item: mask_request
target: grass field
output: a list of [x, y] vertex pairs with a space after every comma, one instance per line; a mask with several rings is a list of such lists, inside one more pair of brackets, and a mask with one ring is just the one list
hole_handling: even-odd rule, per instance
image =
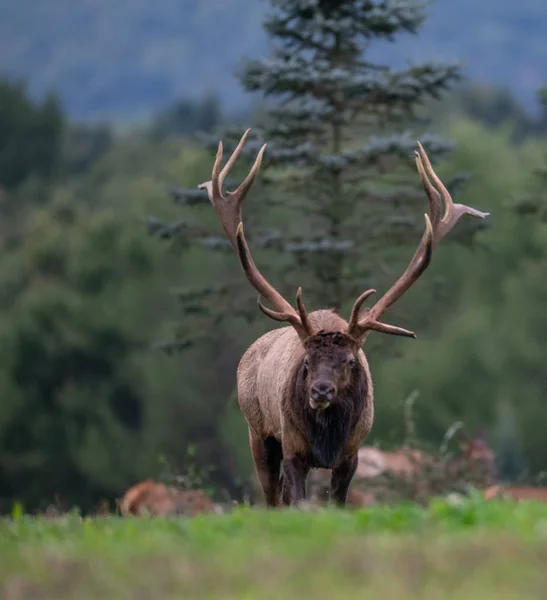
[[153, 519], [82, 519], [73, 514], [57, 520], [34, 519], [24, 516], [0, 521], [0, 596], [1, 600], [132, 599], [144, 600], [221, 598], [226, 599], [400, 599], [544, 599], [547, 595], [547, 504], [473, 500], [457, 505], [438, 500], [425, 510], [412, 505], [345, 511], [332, 509], [316, 512], [251, 510], [245, 507], [227, 515], [204, 516], [191, 519], [175, 518]]

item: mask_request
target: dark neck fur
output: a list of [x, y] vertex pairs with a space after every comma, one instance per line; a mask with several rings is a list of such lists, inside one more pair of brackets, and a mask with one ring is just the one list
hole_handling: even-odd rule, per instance
[[343, 450], [348, 437], [360, 418], [365, 405], [368, 384], [364, 369], [359, 364], [355, 370], [350, 384], [327, 409], [321, 410], [312, 409], [309, 405], [308, 390], [302, 367], [298, 369], [295, 375], [293, 387], [293, 407], [294, 415], [301, 429], [305, 433], [312, 456], [312, 467], [327, 468], [334, 468]]

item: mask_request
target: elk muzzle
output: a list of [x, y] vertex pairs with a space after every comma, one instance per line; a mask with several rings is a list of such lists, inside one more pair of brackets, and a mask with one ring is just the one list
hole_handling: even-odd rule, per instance
[[330, 381], [321, 380], [323, 381], [317, 381], [312, 384], [310, 391], [310, 395], [309, 402], [312, 409], [326, 409], [335, 398], [337, 390], [334, 384]]

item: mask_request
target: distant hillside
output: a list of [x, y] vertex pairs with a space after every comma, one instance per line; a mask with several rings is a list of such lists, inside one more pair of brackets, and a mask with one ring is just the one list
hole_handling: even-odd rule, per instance
[[[267, 52], [267, 40], [260, 24], [269, 4], [266, 0], [103, 0], [48, 0], [40, 3], [29, 0], [0, 0], [0, 72], [29, 78], [31, 90], [39, 94], [49, 88], [59, 92], [68, 111], [73, 117], [136, 116], [164, 106], [177, 98], [199, 96], [206, 91], [218, 91], [224, 105], [230, 110], [249, 102], [234, 76], [234, 70], [243, 56], [260, 56]], [[420, 37], [407, 36], [400, 44], [375, 46], [373, 55], [395, 65], [411, 61], [438, 59], [463, 60], [467, 62], [466, 74], [472, 78], [511, 86], [524, 101], [531, 103], [535, 89], [547, 80], [547, 0], [437, 0], [429, 9], [429, 17]]]

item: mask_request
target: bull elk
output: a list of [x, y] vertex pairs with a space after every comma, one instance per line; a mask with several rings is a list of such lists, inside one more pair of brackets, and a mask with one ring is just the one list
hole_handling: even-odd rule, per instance
[[[247, 422], [254, 466], [268, 506], [278, 506], [282, 497], [283, 504], [296, 505], [306, 497], [306, 479], [311, 468], [332, 468], [331, 497], [338, 505], [345, 505], [348, 488], [357, 467], [359, 447], [371, 428], [373, 421], [373, 386], [368, 363], [362, 348], [370, 331], [415, 338], [414, 332], [380, 321], [386, 310], [413, 285], [429, 265], [433, 250], [464, 213], [484, 219], [488, 214], [463, 205], [454, 204], [448, 191], [434, 172], [426, 153], [419, 142], [416, 163], [429, 203], [429, 214], [425, 214], [425, 230], [415, 254], [401, 277], [371, 308], [361, 311], [365, 301], [375, 290], [364, 291], [355, 301], [348, 322], [332, 308], [307, 312], [302, 299], [302, 287], [296, 293], [296, 309], [267, 281], [254, 262], [245, 236], [242, 221], [242, 204], [256, 178], [266, 146], [262, 146], [249, 173], [235, 191], [223, 193], [224, 180], [240, 153], [250, 130], [247, 129], [222, 170], [223, 145], [220, 140], [210, 180], [198, 186], [207, 190], [209, 199], [238, 257], [247, 279], [259, 294], [258, 307], [268, 318], [291, 325], [269, 331], [254, 342], [243, 355], [237, 369], [238, 402]], [[265, 307], [259, 297], [266, 299], [274, 309]], [[441, 198], [446, 205], [443, 217]]]

